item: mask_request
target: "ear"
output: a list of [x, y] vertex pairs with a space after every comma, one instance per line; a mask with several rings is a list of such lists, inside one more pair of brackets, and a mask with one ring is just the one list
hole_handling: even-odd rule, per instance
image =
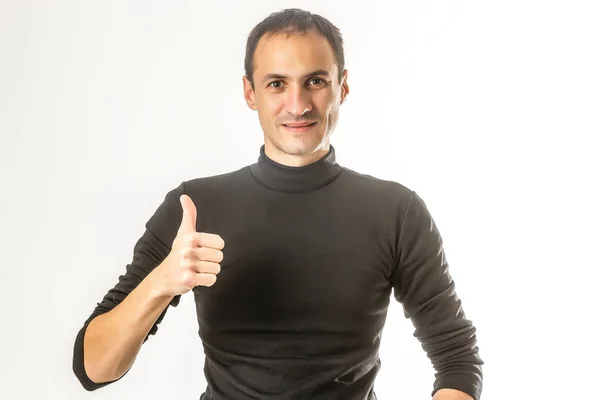
[[256, 111], [255, 94], [251, 84], [247, 76], [243, 76], [243, 83], [244, 97], [249, 108], [255, 111]]
[[347, 78], [348, 74], [348, 70], [346, 68], [343, 72], [341, 79], [341, 99], [340, 104], [343, 104], [345, 100], [349, 93], [349, 88]]

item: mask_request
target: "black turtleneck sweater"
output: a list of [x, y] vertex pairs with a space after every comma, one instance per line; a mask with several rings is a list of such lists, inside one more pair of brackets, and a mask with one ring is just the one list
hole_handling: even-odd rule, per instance
[[[133, 259], [115, 287], [110, 290], [85, 322], [75, 341], [73, 366], [75, 374], [86, 390], [95, 390], [110, 383], [96, 384], [89, 380], [83, 366], [83, 335], [91, 319], [114, 308], [167, 256], [181, 220], [180, 194], [188, 194], [198, 209], [197, 231], [219, 234], [226, 243], [221, 271], [215, 286], [193, 288], [200, 336], [204, 347], [207, 388], [201, 400], [295, 399], [350, 400], [375, 399], [374, 381], [380, 368], [378, 349], [391, 297], [400, 302], [415, 328], [415, 334], [438, 373], [434, 380], [432, 394], [439, 388], [455, 388], [479, 399], [482, 387], [482, 361], [479, 356], [474, 326], [465, 316], [445, 259], [441, 236], [422, 199], [413, 191], [400, 184], [357, 173], [336, 163], [334, 147], [320, 160], [305, 167], [289, 167], [278, 164], [266, 157], [263, 146], [257, 163], [227, 174], [186, 181], [170, 192], [146, 224], [146, 230], [135, 246]], [[155, 334], [167, 311], [167, 307], [145, 339]], [[177, 306], [179, 295], [170, 304]], [[402, 398], [402, 389], [398, 387], [398, 398]]]

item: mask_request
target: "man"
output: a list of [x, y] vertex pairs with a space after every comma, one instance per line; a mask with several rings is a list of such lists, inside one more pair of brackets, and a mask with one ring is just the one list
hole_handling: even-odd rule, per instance
[[95, 390], [124, 377], [148, 336], [155, 334], [169, 306], [177, 306], [181, 295], [193, 290], [204, 351], [207, 387], [200, 399], [327, 399], [376, 399], [373, 383], [380, 368], [378, 350], [391, 294], [401, 303], [437, 373], [432, 393], [434, 400], [479, 399], [482, 386], [482, 366], [473, 325], [466, 319], [446, 262], [439, 232], [422, 199], [413, 191], [397, 183], [362, 175], [336, 164], [330, 137], [337, 123], [339, 109], [349, 92], [340, 31], [323, 17], [296, 9], [274, 13], [254, 28], [248, 39], [243, 83], [246, 102], [256, 112], [265, 135], [258, 162], [231, 173], [187, 181], [170, 191], [147, 223], [146, 230], [135, 246], [133, 259], [116, 286], [109, 291], [76, 336], [73, 370], [86, 390]]

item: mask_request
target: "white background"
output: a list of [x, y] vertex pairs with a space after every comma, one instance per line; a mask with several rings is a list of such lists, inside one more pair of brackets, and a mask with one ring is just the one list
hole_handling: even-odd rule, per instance
[[[156, 336], [145, 345], [134, 367], [122, 381], [90, 394], [82, 389], [71, 370], [73, 341], [84, 320], [125, 269], [144, 224], [170, 189], [187, 179], [230, 171], [256, 161], [262, 137], [256, 114], [247, 108], [241, 92], [246, 34], [269, 13], [294, 5], [326, 16], [343, 31], [351, 92], [332, 140], [340, 165], [410, 186], [425, 199], [444, 237], [447, 255], [468, 317], [476, 324], [484, 367], [484, 400], [597, 398], [598, 349], [599, 222], [600, 30], [598, 6], [592, 1], [375, 1], [350, 3], [346, 1], [43, 1], [3, 0], [0, 4], [0, 76], [1, 254], [0, 399], [197, 399], [205, 386], [202, 352], [191, 294], [183, 297], [181, 306], [170, 309]], [[392, 304], [381, 351], [383, 365], [375, 386], [380, 400], [428, 399], [434, 374], [398, 304]]]

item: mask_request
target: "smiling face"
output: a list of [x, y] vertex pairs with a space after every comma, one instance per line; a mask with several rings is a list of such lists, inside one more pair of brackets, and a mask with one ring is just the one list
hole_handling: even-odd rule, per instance
[[329, 151], [330, 137], [334, 130], [338, 120], [340, 106], [348, 95], [347, 70], [343, 71], [340, 81], [334, 52], [325, 37], [313, 31], [301, 34], [278, 33], [261, 37], [254, 55], [253, 88], [247, 77], [243, 77], [245, 98], [249, 107], [258, 112], [259, 120], [264, 133], [266, 156], [281, 164], [291, 166], [302, 166], [318, 160]]

